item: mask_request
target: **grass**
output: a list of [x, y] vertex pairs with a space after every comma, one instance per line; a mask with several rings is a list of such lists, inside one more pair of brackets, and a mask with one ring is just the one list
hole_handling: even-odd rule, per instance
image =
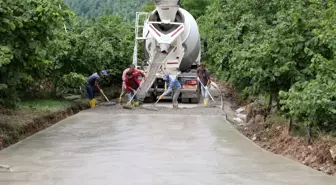
[[75, 104], [73, 101], [49, 100], [34, 100], [32, 101], [28, 101], [20, 103], [18, 107], [19, 107], [20, 110], [31, 109], [38, 111], [48, 111], [46, 112], [53, 111], [51, 112], [64, 110], [68, 108], [69, 108]]
[[85, 100], [70, 101], [64, 100], [54, 100], [48, 99], [46, 100], [34, 100], [21, 102], [15, 110], [2, 109], [0, 113], [0, 150], [3, 146], [7, 146], [16, 142], [24, 138], [30, 134], [47, 127], [54, 123], [56, 121], [62, 118], [64, 112], [73, 107], [77, 105], [83, 105], [88, 102]]

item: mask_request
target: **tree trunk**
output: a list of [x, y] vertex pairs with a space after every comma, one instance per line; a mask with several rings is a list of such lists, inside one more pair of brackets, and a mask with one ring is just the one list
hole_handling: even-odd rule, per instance
[[54, 85], [53, 93], [53, 97], [56, 98], [57, 98], [57, 89], [59, 84], [60, 78], [59, 76], [57, 79], [56, 77], [53, 85]]
[[266, 122], [266, 119], [270, 113], [272, 109], [273, 96], [271, 93], [270, 96], [267, 109], [264, 116], [264, 122]]
[[276, 104], [277, 107], [278, 112], [281, 108], [280, 105], [280, 99], [281, 98], [277, 97], [277, 104], [276, 102], [277, 106]]
[[292, 130], [292, 126], [293, 120], [291, 116], [289, 120], [288, 131], [288, 135]]
[[311, 143], [311, 139], [312, 135], [311, 132], [311, 127], [309, 124], [306, 128], [307, 134], [307, 141], [310, 146]]

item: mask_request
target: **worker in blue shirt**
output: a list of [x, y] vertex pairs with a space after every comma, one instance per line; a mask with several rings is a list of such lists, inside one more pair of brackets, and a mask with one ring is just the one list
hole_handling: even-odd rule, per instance
[[89, 104], [91, 108], [95, 107], [96, 106], [95, 91], [96, 89], [100, 90], [99, 84], [100, 78], [103, 76], [105, 76], [109, 73], [105, 70], [103, 70], [98, 73], [95, 73], [90, 76], [87, 81], [86, 89], [88, 96], [89, 100]]
[[178, 108], [178, 98], [180, 94], [181, 90], [181, 86], [182, 87], [179, 81], [174, 77], [172, 77], [167, 74], [166, 73], [163, 77], [163, 80], [167, 81], [169, 85], [167, 90], [160, 96], [160, 99], [164, 98], [162, 97], [172, 92], [173, 92], [173, 108]]

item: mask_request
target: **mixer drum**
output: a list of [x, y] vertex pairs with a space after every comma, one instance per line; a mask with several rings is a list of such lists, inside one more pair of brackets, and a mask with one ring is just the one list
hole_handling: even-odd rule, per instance
[[[198, 26], [196, 21], [190, 13], [183, 9], [179, 8], [176, 14], [174, 22], [183, 23], [185, 28], [184, 31], [181, 35], [182, 42], [185, 49], [185, 54], [180, 64], [179, 69], [181, 71], [188, 71], [191, 67], [194, 62], [201, 62], [197, 61], [201, 51], [201, 47], [200, 36]], [[174, 31], [178, 28], [178, 25], [164, 24], [157, 24], [153, 26], [159, 31], [164, 34], [168, 34]], [[159, 14], [157, 10], [152, 12], [149, 18], [149, 21], [161, 22]], [[146, 49], [148, 53], [150, 50], [150, 39], [146, 43]], [[143, 36], [146, 37], [148, 33], [148, 28], [144, 27]], [[171, 47], [175, 47], [175, 43], [174, 41]]]

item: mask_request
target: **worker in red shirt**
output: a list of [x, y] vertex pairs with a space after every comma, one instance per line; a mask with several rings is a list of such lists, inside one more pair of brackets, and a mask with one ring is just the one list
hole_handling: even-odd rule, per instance
[[[135, 94], [139, 87], [141, 82], [138, 78], [138, 76], [142, 73], [140, 72], [136, 72], [130, 71], [126, 73], [125, 84], [126, 88], [125, 89], [127, 94], [128, 102], [131, 102], [131, 105], [138, 106], [139, 104], [139, 100]], [[132, 101], [131, 101], [132, 98], [134, 96], [133, 100]]]
[[140, 74], [144, 80], [146, 76], [145, 75], [142, 71], [136, 68], [135, 65], [131, 64], [128, 68], [123, 71], [122, 78], [123, 81], [122, 86], [122, 91], [120, 95], [119, 102], [121, 105], [122, 103], [122, 99], [123, 97], [126, 93], [126, 86], [125, 81], [127, 78], [126, 73], [129, 72], [135, 72], [137, 76], [136, 75], [137, 80], [139, 80], [141, 82], [142, 79], [139, 79], [139, 78]]

